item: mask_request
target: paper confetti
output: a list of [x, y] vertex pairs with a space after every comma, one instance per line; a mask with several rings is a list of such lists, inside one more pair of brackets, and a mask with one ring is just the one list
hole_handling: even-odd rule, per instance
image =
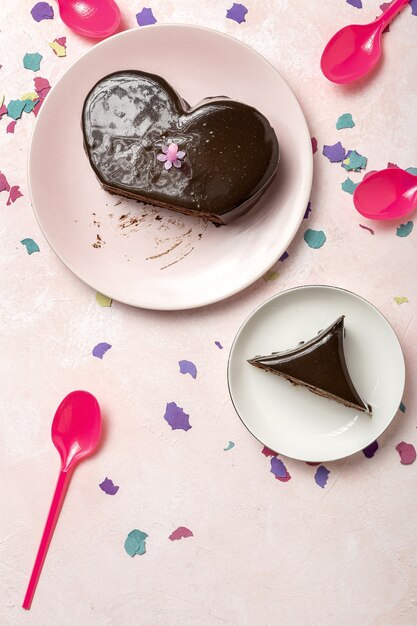
[[375, 454], [379, 447], [378, 443], [376, 440], [370, 444], [365, 448], [362, 451], [366, 458], [372, 458]]
[[321, 464], [320, 462], [306, 462], [307, 465], [312, 466], [317, 466]]
[[355, 183], [348, 177], [346, 180], [341, 183], [342, 190], [348, 193], [353, 195], [354, 192], [359, 183]]
[[311, 206], [311, 202], [308, 202], [305, 213], [303, 219], [308, 219], [310, 213], [312, 209]]
[[180, 526], [175, 530], [173, 531], [169, 537], [170, 541], [181, 540], [182, 538], [186, 538], [193, 537], [193, 534], [191, 530], [185, 527]]
[[21, 101], [22, 100], [11, 100], [7, 106], [7, 116], [15, 120], [19, 120], [21, 116], [25, 107], [26, 103]]
[[20, 241], [20, 243], [24, 245], [26, 248], [28, 254], [30, 255], [36, 252], [40, 252], [40, 248], [39, 247], [34, 240], [30, 238], [27, 238]]
[[399, 237], [407, 237], [412, 231], [414, 226], [413, 221], [409, 221], [405, 224], [402, 224], [398, 227], [396, 231], [396, 235]]
[[20, 190], [19, 186], [14, 185], [10, 188], [8, 200], [7, 199], [6, 205], [8, 206], [13, 203], [19, 198], [23, 196], [23, 195]]
[[3, 116], [7, 114], [7, 108], [3, 103], [0, 108], [0, 120], [1, 120]]
[[327, 483], [330, 472], [324, 465], [320, 465], [317, 469], [315, 474], [314, 479], [317, 485], [322, 488], [326, 488], [325, 487]]
[[401, 464], [407, 465], [411, 464], [415, 461], [416, 457], [416, 451], [414, 445], [403, 441], [396, 445], [396, 449], [400, 456], [400, 460]]
[[361, 9], [362, 7], [362, 1], [360, 0], [346, 0], [347, 3], [352, 6], [356, 8]]
[[216, 341], [214, 342], [217, 347], [222, 350], [223, 348], [222, 344], [218, 341]]
[[276, 271], [272, 269], [270, 269], [263, 275], [263, 279], [267, 282], [269, 282], [277, 280], [279, 277], [279, 273]]
[[366, 168], [367, 164], [367, 158], [362, 156], [355, 150], [347, 152], [346, 157], [341, 166], [348, 171], [359, 171]]
[[36, 52], [37, 53], [26, 53], [23, 58], [23, 65], [25, 69], [28, 69], [34, 71], [34, 72], [39, 71], [42, 58], [43, 58], [41, 54]]
[[7, 125], [6, 129], [6, 133], [14, 133], [15, 127], [17, 122], [14, 120], [13, 120]]
[[345, 159], [346, 155], [346, 149], [342, 146], [341, 141], [333, 145], [324, 145], [322, 152], [324, 156], [328, 158], [330, 162], [341, 162]]
[[403, 297], [396, 296], [393, 298], [395, 302], [399, 305], [404, 304], [402, 303], [407, 303], [409, 302], [408, 298], [403, 296]]
[[51, 87], [48, 80], [44, 78], [40, 77], [36, 77], [35, 79], [34, 77], [34, 82], [35, 90], [39, 98], [44, 99], [49, 91], [50, 91]]
[[93, 356], [99, 358], [99, 359], [103, 359], [104, 354], [112, 347], [112, 345], [105, 342], [103, 342], [98, 344], [93, 348], [92, 353]]
[[10, 186], [4, 174], [0, 172], [0, 192], [4, 191], [8, 191], [10, 190]]
[[37, 2], [33, 7], [30, 12], [33, 18], [37, 22], [47, 19], [53, 19], [54, 15], [53, 7], [46, 2]]
[[361, 224], [359, 224], [359, 227], [370, 232], [373, 236], [374, 234], [374, 230], [371, 228]]
[[411, 174], [417, 176], [417, 167], [408, 167], [410, 168], [406, 168], [406, 171]]
[[263, 455], [267, 457], [276, 457], [277, 455], [278, 454], [266, 446], [264, 446], [261, 452], [262, 452]]
[[115, 485], [112, 480], [106, 477], [104, 481], [103, 482], [99, 484], [99, 486], [102, 490], [104, 492], [108, 495], [114, 496], [119, 490], [119, 486]]
[[236, 444], [232, 441], [229, 441], [228, 445], [222, 450], [226, 451], [231, 450], [235, 445]]
[[399, 408], [399, 410], [403, 413], [407, 412], [406, 411], [406, 407], [404, 403], [402, 402], [401, 401]]
[[146, 550], [146, 539], [148, 538], [148, 534], [137, 529], [133, 529], [128, 535], [125, 541], [124, 546], [125, 550], [129, 556], [133, 557], [137, 555], [141, 555], [145, 554]]
[[66, 37], [59, 37], [61, 38], [56, 38], [54, 41], [49, 43], [49, 45], [54, 52], [58, 57], [65, 57], [66, 55]]
[[151, 25], [157, 22], [156, 18], [154, 16], [151, 8], [143, 8], [141, 11], [136, 14], [136, 17], [138, 25], [141, 26]]
[[276, 479], [282, 482], [286, 482], [290, 480], [292, 476], [288, 472], [284, 464], [281, 460], [276, 457], [272, 457], [270, 463], [270, 472], [274, 475]]
[[183, 374], [189, 374], [193, 377], [192, 378], [196, 379], [197, 375], [197, 370], [196, 366], [193, 362], [186, 360], [182, 360], [178, 362], [178, 364], [180, 369], [180, 373]]
[[104, 308], [107, 307], [111, 307], [112, 303], [112, 299], [98, 292], [96, 292], [95, 297], [96, 300], [99, 305]]
[[173, 430], [181, 429], [182, 430], [187, 431], [193, 427], [189, 423], [189, 415], [184, 412], [183, 408], [177, 406], [176, 402], [170, 402], [166, 404], [166, 410], [164, 415], [164, 419], [166, 420]]
[[417, 16], [417, 0], [409, 0], [410, 5], [412, 10], [412, 15]]
[[355, 122], [354, 122], [351, 114], [350, 113], [346, 113], [341, 115], [338, 119], [336, 123], [336, 129], [339, 130], [343, 129], [352, 128], [355, 126]]
[[314, 137], [311, 138], [312, 150], [312, 151], [314, 155], [317, 151], [318, 147], [318, 143], [316, 138]]
[[289, 256], [288, 252], [285, 251], [281, 256], [279, 259], [280, 262], [282, 262], [286, 260]]
[[324, 232], [311, 229], [307, 229], [304, 234], [304, 239], [310, 248], [317, 249], [322, 247], [326, 241], [326, 236]]
[[242, 4], [238, 3], [233, 3], [232, 7], [226, 11], [226, 17], [240, 24], [246, 21], [245, 17], [249, 10]]

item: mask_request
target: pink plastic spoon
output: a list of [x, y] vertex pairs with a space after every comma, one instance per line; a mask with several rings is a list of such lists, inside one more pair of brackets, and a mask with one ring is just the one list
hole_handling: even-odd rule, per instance
[[355, 207], [361, 215], [369, 219], [378, 220], [388, 220], [403, 217], [417, 208], [417, 177], [406, 171], [399, 168], [388, 168], [369, 175], [359, 184], [354, 193], [353, 200]]
[[22, 607], [29, 611], [51, 539], [55, 528], [73, 470], [77, 464], [86, 457], [92, 454], [96, 447], [100, 436], [101, 424], [101, 417], [99, 404], [93, 395], [84, 391], [74, 391], [66, 396], [58, 407], [53, 420], [51, 433], [53, 442], [61, 457], [61, 469], [50, 509]]
[[109, 36], [115, 32], [120, 22], [120, 10], [114, 0], [57, 0], [62, 21], [70, 28], [81, 35], [94, 38], [104, 38]]
[[356, 80], [368, 73], [379, 61], [381, 54], [381, 36], [384, 29], [405, 6], [409, 0], [394, 0], [384, 13], [371, 23], [364, 25], [349, 25], [338, 31], [327, 44], [323, 52], [321, 60], [321, 68], [323, 73], [330, 81], [340, 84], [348, 83]]

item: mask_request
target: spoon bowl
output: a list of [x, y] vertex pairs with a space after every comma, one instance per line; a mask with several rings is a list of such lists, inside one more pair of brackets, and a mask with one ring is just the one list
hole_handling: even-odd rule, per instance
[[399, 168], [388, 168], [369, 175], [356, 188], [353, 196], [353, 200], [355, 207], [360, 214], [369, 219], [376, 220], [388, 220], [401, 218], [408, 214], [417, 208], [417, 176]]
[[60, 14], [62, 21], [71, 29], [81, 35], [93, 38], [106, 38], [115, 32], [119, 25], [120, 21], [120, 10], [114, 0], [57, 0]]

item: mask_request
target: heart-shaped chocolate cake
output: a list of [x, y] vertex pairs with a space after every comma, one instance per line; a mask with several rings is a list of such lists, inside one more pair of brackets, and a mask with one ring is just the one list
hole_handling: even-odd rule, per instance
[[82, 116], [85, 149], [91, 164], [103, 188], [110, 192], [181, 212], [206, 218], [218, 224], [224, 224], [248, 211], [256, 202], [274, 178], [279, 160], [279, 147], [277, 137], [266, 117], [252, 107], [225, 97], [208, 98], [191, 108], [162, 77], [138, 71], [120, 71], [103, 78], [92, 89], [85, 100]]

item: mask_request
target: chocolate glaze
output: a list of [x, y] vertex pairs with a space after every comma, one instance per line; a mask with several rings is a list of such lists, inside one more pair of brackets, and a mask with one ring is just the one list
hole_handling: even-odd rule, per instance
[[[191, 108], [162, 77], [134, 70], [117, 72], [100, 80], [88, 94], [83, 107], [82, 122], [85, 149], [91, 164], [102, 186], [108, 191], [168, 208], [205, 217], [217, 223], [225, 223], [249, 210], [273, 180], [279, 162], [279, 145], [274, 131], [265, 117], [254, 108], [226, 97], [207, 98]], [[162, 146], [175, 143], [186, 153], [179, 169], [172, 167], [168, 172], [157, 158]]]
[[304, 385], [317, 394], [333, 399], [345, 405], [371, 414], [371, 406], [364, 402], [356, 390], [348, 372], [344, 352], [344, 316], [340, 316], [333, 324], [306, 343], [302, 342], [295, 349], [273, 353], [267, 356], [258, 356], [248, 361], [252, 365], [280, 375], [297, 384]]

